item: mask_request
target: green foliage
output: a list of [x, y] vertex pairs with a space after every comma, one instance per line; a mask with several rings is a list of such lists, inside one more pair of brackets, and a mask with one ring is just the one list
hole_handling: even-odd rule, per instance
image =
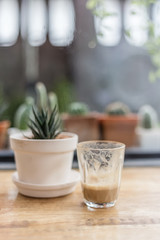
[[36, 89], [35, 87], [36, 93], [36, 97], [37, 95], [36, 100], [36, 104], [38, 108], [42, 108], [45, 109], [47, 107], [48, 103], [48, 97], [46, 88], [44, 84], [40, 82], [39, 81], [36, 85]]
[[60, 113], [61, 112], [67, 112], [70, 104], [71, 104], [72, 101], [73, 103], [75, 96], [74, 98], [74, 93], [72, 84], [67, 78], [63, 77], [62, 76], [59, 80], [58, 78], [58, 83], [55, 88], [55, 92], [58, 99], [58, 104]]
[[125, 35], [130, 38], [131, 38], [131, 33], [130, 29], [126, 30], [125, 31]]
[[51, 109], [55, 109], [54, 108], [56, 105], [58, 110], [58, 100], [56, 94], [54, 92], [50, 92], [48, 95], [48, 103]]
[[6, 113], [8, 105], [5, 103], [0, 103], [0, 121], [5, 120], [7, 117]]
[[10, 104], [8, 104], [8, 107], [6, 111], [6, 115], [8, 120], [10, 120], [12, 128], [13, 127], [14, 127], [15, 114], [20, 105], [24, 103], [24, 96], [21, 96], [15, 92], [12, 96], [9, 97], [8, 102], [10, 102]]
[[54, 95], [52, 94], [48, 95], [47, 91], [44, 84], [42, 83], [37, 83], [36, 86], [36, 103], [34, 107], [32, 109], [33, 118], [30, 118], [29, 128], [31, 129], [33, 135], [33, 139], [53, 139], [62, 131], [61, 126], [61, 120], [59, 115], [57, 103], [55, 100], [56, 99]]
[[96, 9], [96, 7], [103, 3], [103, 0], [88, 0], [86, 4], [86, 8], [90, 10], [92, 10]]
[[130, 111], [129, 107], [125, 104], [120, 102], [114, 102], [110, 104], [106, 107], [105, 112], [107, 113], [105, 114], [112, 115], [126, 115], [131, 112]]
[[135, 4], [139, 6], [149, 6], [149, 5], [154, 3], [157, 1], [155, 0], [132, 0], [132, 4]]
[[[114, 12], [108, 11], [106, 7], [105, 0], [88, 0], [86, 4], [86, 8], [90, 10], [95, 17], [97, 17], [102, 23], [103, 19], [104, 19], [108, 17], [115, 17], [117, 14]], [[103, 23], [103, 28], [110, 30], [111, 29], [110, 26], [104, 25]], [[98, 31], [97, 34], [99, 37], [103, 36], [103, 33], [100, 31]]]
[[142, 128], [149, 129], [154, 128], [158, 126], [158, 117], [157, 113], [154, 108], [149, 105], [145, 105], [141, 107], [138, 114], [139, 116], [139, 124]]
[[54, 139], [61, 131], [61, 123], [60, 118], [57, 118], [58, 112], [57, 106], [56, 105], [52, 111], [51, 111], [48, 109], [46, 110], [42, 108], [35, 108], [33, 107], [32, 109], [34, 117], [34, 120], [30, 119], [30, 123], [29, 126], [32, 132], [34, 140], [35, 139]]
[[7, 119], [7, 111], [8, 105], [4, 99], [3, 90], [1, 86], [0, 88], [0, 121]]
[[88, 0], [86, 4], [86, 8], [90, 10], [92, 13], [92, 14], [101, 19], [106, 18], [104, 17], [114, 16], [117, 14], [113, 12], [106, 11], [104, 7], [105, 1], [103, 0]]
[[94, 16], [95, 16], [101, 19], [101, 20], [105, 18], [106, 17], [118, 15], [114, 12], [111, 12], [106, 10], [105, 6], [104, 8], [105, 0], [88, 0], [86, 4], [86, 8], [90, 10]]
[[148, 129], [152, 128], [152, 121], [151, 117], [149, 113], [145, 113], [142, 120], [142, 124], [143, 128]]
[[[152, 63], [155, 68], [155, 70], [150, 72], [149, 75], [149, 79], [151, 82], [155, 82], [158, 79], [160, 79], [160, 37], [155, 35], [155, 25], [153, 21], [151, 20], [149, 16], [146, 18], [147, 21], [148, 40], [144, 46], [145, 50], [146, 49], [150, 56]], [[146, 7], [149, 9], [152, 5], [152, 4], [156, 3], [156, 0], [133, 0], [132, 3], [133, 4], [137, 5], [140, 7]], [[137, 14], [136, 12], [133, 14]], [[127, 35], [130, 37], [132, 36]], [[128, 31], [129, 33], [129, 30]]]
[[[154, 67], [155, 67], [155, 71], [151, 71], [149, 74], [149, 78], [151, 82], [153, 82], [160, 78], [160, 37], [155, 36], [155, 26], [152, 20], [151, 20], [148, 15], [147, 22], [147, 27], [149, 39], [148, 40], [144, 47], [146, 47], [145, 48], [149, 54]], [[102, 21], [105, 17], [114, 16], [117, 14], [104, 10], [107, 8], [104, 8], [104, 1], [106, 0], [88, 0], [86, 6], [86, 8], [90, 10], [94, 16], [99, 17]], [[148, 10], [155, 2], [156, 4], [156, 0], [132, 0], [132, 4], [141, 7], [146, 7]], [[128, 29], [124, 31], [127, 37], [131, 38], [131, 31], [132, 30]], [[138, 13], [135, 11], [131, 11], [132, 14], [136, 15]], [[102, 32], [98, 32], [97, 35], [102, 36]]]
[[78, 102], [74, 102], [69, 105], [69, 109], [68, 111], [70, 115], [76, 115], [80, 116], [81, 115], [85, 115], [89, 112], [89, 108], [88, 107], [85, 103]]
[[149, 39], [146, 44], [145, 47], [149, 54], [152, 62], [155, 67], [155, 71], [151, 71], [149, 75], [149, 78], [151, 82], [153, 82], [160, 78], [160, 37], [156, 37], [155, 34], [154, 26], [151, 22], [148, 26], [149, 30]]
[[14, 119], [14, 127], [15, 127], [22, 130], [26, 130], [28, 127], [29, 118], [31, 117], [32, 113], [32, 107], [34, 103], [34, 99], [31, 97], [26, 97], [25, 101], [19, 106], [15, 114]]
[[[46, 112], [46, 109], [49, 109], [49, 113], [44, 113], [48, 115], [47, 116], [48, 119], [51, 113], [51, 112], [55, 107], [56, 105], [58, 112], [58, 107], [57, 98], [54, 92], [50, 92], [48, 95], [46, 88], [44, 84], [40, 82], [39, 81], [36, 85], [36, 103], [35, 102], [34, 98], [27, 96], [25, 100], [22, 104], [20, 104], [15, 114], [14, 119], [14, 127], [15, 127], [22, 130], [28, 130], [29, 120], [32, 119], [32, 122], [35, 115], [36, 114], [33, 114], [32, 106], [35, 104], [36, 104], [35, 111], [35, 112], [39, 110], [37, 109], [44, 109]], [[41, 116], [44, 116], [44, 114], [41, 111]]]

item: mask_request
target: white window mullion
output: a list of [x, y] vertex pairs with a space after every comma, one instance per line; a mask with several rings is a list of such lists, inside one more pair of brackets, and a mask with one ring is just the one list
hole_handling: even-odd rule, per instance
[[49, 0], [49, 39], [50, 43], [54, 46], [63, 46], [61, 47], [68, 46], [73, 41], [75, 28], [75, 12], [73, 2], [72, 0]]
[[121, 13], [120, 4], [119, 0], [107, 0], [103, 2], [102, 1], [102, 6], [99, 6], [97, 10], [97, 12], [100, 12], [100, 15], [102, 10], [107, 13], [109, 13], [112, 15], [101, 18], [97, 16], [94, 17], [95, 27], [96, 32], [97, 40], [101, 45], [106, 46], [114, 46], [118, 44], [121, 38]]
[[45, 0], [23, 0], [22, 3], [22, 7], [21, 11], [22, 15], [21, 20], [21, 32], [22, 38], [28, 41], [31, 46], [39, 46], [43, 44], [46, 40], [47, 30], [47, 9]]
[[154, 4], [153, 9], [153, 20], [155, 28], [155, 35], [156, 37], [160, 36], [160, 1], [158, 1]]
[[143, 46], [146, 42], [148, 38], [147, 19], [148, 17], [147, 12], [147, 8], [144, 6], [140, 6], [132, 3], [132, 0], [127, 0], [125, 4], [124, 13], [124, 27], [127, 32], [129, 32], [129, 36], [125, 35], [127, 42], [128, 42], [133, 45], [138, 46]]
[[0, 0], [0, 46], [11, 46], [15, 44], [17, 40], [19, 33], [19, 8], [18, 1], [16, 0]]

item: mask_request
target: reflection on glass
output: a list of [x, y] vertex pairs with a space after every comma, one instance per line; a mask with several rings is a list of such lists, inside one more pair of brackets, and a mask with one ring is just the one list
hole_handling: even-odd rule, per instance
[[70, 44], [73, 40], [74, 36], [75, 24], [75, 13], [73, 4], [72, 0], [50, 0], [49, 3], [49, 39], [52, 45], [57, 46], [66, 46]]
[[137, 46], [143, 46], [144, 44], [147, 40], [148, 35], [147, 30], [147, 11], [146, 7], [137, 5], [132, 3], [132, 0], [128, 0], [125, 5], [124, 20], [124, 25], [125, 29], [128, 33], [128, 30], [130, 35], [129, 38], [127, 35], [125, 36], [127, 41], [131, 44]]
[[153, 9], [153, 20], [155, 27], [155, 34], [156, 38], [158, 36], [160, 36], [160, 2], [158, 1], [154, 4]]
[[17, 0], [0, 0], [0, 46], [11, 46], [15, 44], [17, 40], [19, 32], [19, 8]]
[[21, 21], [21, 33], [23, 38], [28, 40], [29, 44], [32, 46], [39, 46], [43, 44], [46, 40], [47, 28], [47, 10], [45, 0], [23, 0], [22, 3], [21, 16], [22, 14]]
[[97, 39], [100, 44], [106, 46], [114, 46], [118, 44], [120, 40], [121, 36], [121, 17], [120, 4], [118, 0], [108, 0], [103, 3], [103, 6], [100, 6], [97, 10], [101, 12], [101, 11], [105, 11], [107, 13], [111, 13], [111, 15], [103, 18], [102, 20], [100, 17], [94, 17], [95, 23], [95, 27], [97, 35]]

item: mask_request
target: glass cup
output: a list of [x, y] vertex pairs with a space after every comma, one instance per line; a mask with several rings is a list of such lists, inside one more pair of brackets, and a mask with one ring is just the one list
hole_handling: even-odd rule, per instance
[[81, 181], [84, 200], [85, 204], [89, 207], [100, 208], [106, 208], [114, 206], [116, 202], [118, 195], [120, 186], [121, 176], [121, 172], [123, 165], [124, 160], [125, 146], [123, 143], [110, 141], [88, 141], [79, 143], [77, 147], [78, 161], [81, 177]]

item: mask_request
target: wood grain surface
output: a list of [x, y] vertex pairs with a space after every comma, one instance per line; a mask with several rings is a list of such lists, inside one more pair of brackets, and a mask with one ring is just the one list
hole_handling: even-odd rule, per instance
[[120, 195], [115, 207], [108, 209], [101, 209], [95, 210], [87, 208], [83, 203], [83, 198], [80, 184], [78, 184], [74, 193], [64, 197], [48, 199], [37, 199], [21, 196], [18, 192], [11, 179], [12, 171], [0, 171], [0, 240], [15, 240], [13, 239], [30, 240], [64, 239], [66, 240], [81, 239], [86, 240], [90, 239], [127, 240], [160, 240], [160, 168], [125, 168], [123, 171]]

